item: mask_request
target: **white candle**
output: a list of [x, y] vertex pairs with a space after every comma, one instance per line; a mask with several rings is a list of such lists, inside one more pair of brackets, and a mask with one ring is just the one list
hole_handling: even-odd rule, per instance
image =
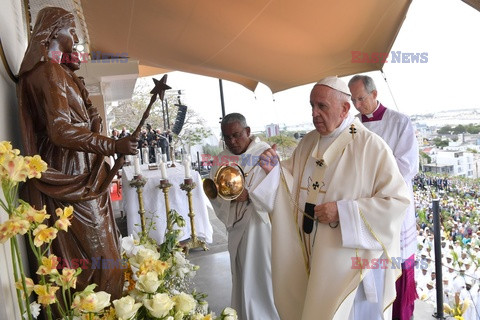
[[140, 166], [139, 158], [140, 157], [136, 156], [134, 158], [134, 171], [136, 176], [140, 175], [141, 171]]
[[160, 165], [161, 175], [161, 179], [167, 180], [168, 178], [166, 168], [165, 162], [161, 162]]
[[190, 156], [186, 154], [184, 163], [185, 171], [185, 179], [187, 179], [191, 178], [191, 165]]
[[147, 148], [143, 148], [143, 164], [149, 164], [149, 149]]

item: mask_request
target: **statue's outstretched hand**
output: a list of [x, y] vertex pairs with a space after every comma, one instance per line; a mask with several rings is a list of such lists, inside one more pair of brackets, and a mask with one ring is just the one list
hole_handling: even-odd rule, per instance
[[138, 142], [138, 137], [135, 136], [137, 135], [131, 135], [120, 139], [116, 141], [115, 148], [115, 152], [121, 154], [133, 155], [138, 153], [138, 148], [137, 150]]

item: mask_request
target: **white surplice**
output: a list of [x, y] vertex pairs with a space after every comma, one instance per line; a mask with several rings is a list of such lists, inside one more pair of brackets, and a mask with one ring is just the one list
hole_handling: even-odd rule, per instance
[[[395, 280], [401, 275], [401, 269], [393, 268], [389, 262], [386, 269], [357, 269], [353, 267], [353, 259], [360, 258], [372, 262], [376, 259], [386, 259], [400, 256], [399, 235], [405, 210], [409, 203], [407, 188], [399, 171], [389, 147], [380, 138], [368, 131], [359, 121], [350, 116], [329, 136], [322, 136], [314, 130], [303, 138], [290, 159], [282, 163], [282, 171], [278, 166], [250, 193], [251, 197], [264, 206], [265, 210], [272, 210], [272, 269], [275, 303], [282, 320], [347, 319], [354, 313], [354, 319], [382, 319], [395, 298]], [[312, 233], [308, 235], [302, 231], [303, 210], [307, 194], [319, 186], [320, 190], [315, 205], [336, 200], [339, 212], [340, 226], [332, 229], [328, 224], [316, 224]], [[316, 163], [334, 147], [339, 148], [336, 142], [340, 137], [345, 137], [345, 131], [351, 138], [326, 165], [323, 181], [313, 181]], [[375, 317], [363, 317], [365, 311], [372, 311], [372, 305], [379, 305]], [[362, 305], [362, 300], [371, 305], [365, 309]]]
[[[273, 297], [271, 266], [271, 224], [268, 212], [258, 208], [254, 200], [243, 202], [227, 201], [219, 197], [211, 201], [217, 216], [226, 226], [228, 233], [228, 248], [230, 256], [232, 279], [232, 307], [236, 309], [240, 320], [260, 320], [267, 319], [275, 320], [280, 319], [275, 307]], [[247, 190], [254, 187], [265, 178], [265, 172], [259, 166], [255, 166], [258, 160], [259, 155], [270, 146], [257, 138], [253, 138], [245, 153], [239, 156], [238, 162], [247, 174], [246, 185]], [[236, 157], [226, 149], [218, 156], [222, 160], [230, 160]], [[211, 178], [217, 172], [218, 166], [213, 166], [211, 172]]]
[[[419, 161], [418, 143], [415, 134], [414, 128], [409, 118], [405, 115], [387, 108], [386, 109], [381, 119], [373, 121], [363, 122], [364, 126], [381, 137], [388, 145], [392, 150], [399, 169], [407, 185], [409, 193], [409, 198], [411, 202], [408, 208], [403, 222], [400, 240], [401, 244], [401, 258], [407, 259], [416, 253], [417, 247], [417, 237], [415, 208], [413, 190], [413, 178], [418, 173]], [[361, 114], [357, 116], [361, 119]]]

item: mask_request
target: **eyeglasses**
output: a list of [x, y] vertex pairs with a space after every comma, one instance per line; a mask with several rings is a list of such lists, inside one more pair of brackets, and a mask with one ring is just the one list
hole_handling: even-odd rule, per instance
[[371, 92], [367, 94], [362, 97], [356, 98], [357, 99], [353, 98], [351, 99], [354, 104], [358, 102], [360, 102], [360, 103], [364, 101], [365, 100], [367, 96], [371, 94]]
[[225, 141], [231, 141], [233, 139], [237, 140], [242, 137], [243, 131], [244, 133], [245, 128], [244, 128], [239, 132], [237, 132], [229, 136], [225, 135], [223, 135], [224, 142]]

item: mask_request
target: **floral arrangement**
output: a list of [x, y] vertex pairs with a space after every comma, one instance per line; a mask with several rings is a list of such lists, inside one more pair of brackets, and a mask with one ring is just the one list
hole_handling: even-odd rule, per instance
[[444, 312], [449, 315], [453, 318], [457, 320], [464, 320], [463, 316], [470, 305], [470, 300], [466, 299], [460, 302], [460, 298], [458, 292], [453, 299], [454, 300], [451, 304], [445, 303], [444, 304]]
[[[84, 320], [117, 319], [121, 320], [144, 319], [179, 320], [237, 320], [236, 310], [226, 307], [218, 317], [209, 312], [205, 294], [189, 290], [198, 267], [191, 264], [186, 258], [178, 244], [179, 230], [167, 230], [164, 243], [159, 246], [143, 234], [138, 240], [132, 236], [122, 239], [125, 274], [124, 297], [110, 302], [110, 294], [102, 291], [95, 292], [96, 283], [89, 285], [84, 290], [72, 293], [72, 289], [76, 289], [76, 280], [82, 269], [59, 268], [59, 258], [50, 253], [50, 247], [58, 232], [68, 232], [74, 208], [70, 207], [54, 211], [58, 218], [54, 226], [48, 226], [45, 222], [50, 216], [45, 209], [38, 209], [17, 198], [19, 184], [29, 179], [40, 178], [42, 173], [47, 170], [47, 165], [38, 155], [31, 157], [21, 156], [19, 150], [13, 149], [11, 143], [3, 141], [0, 145], [0, 177], [5, 201], [0, 198], [0, 206], [8, 215], [8, 220], [0, 225], [0, 243], [5, 243], [10, 240], [14, 276], [19, 309], [24, 318], [31, 320], [38, 316], [43, 307], [48, 319], [53, 319], [53, 306], [61, 313], [63, 319]], [[17, 235], [25, 235], [38, 263], [38, 283], [25, 276]], [[180, 226], [185, 224], [184, 219], [173, 210], [169, 213], [172, 222]], [[36, 302], [32, 298], [32, 292], [36, 293]]]

